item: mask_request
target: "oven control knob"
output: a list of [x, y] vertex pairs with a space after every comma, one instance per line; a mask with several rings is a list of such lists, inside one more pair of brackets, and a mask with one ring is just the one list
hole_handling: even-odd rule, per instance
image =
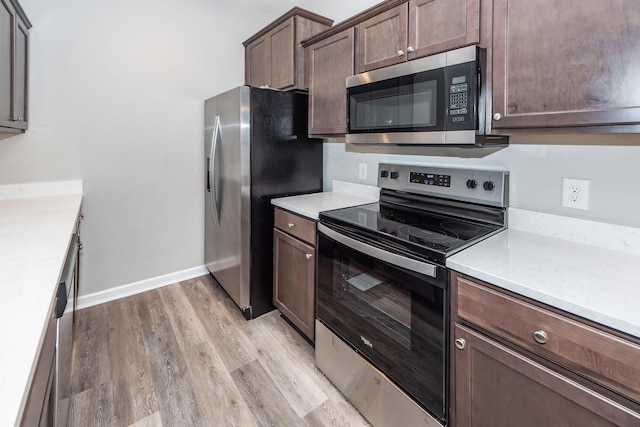
[[389, 176], [389, 172], [385, 170], [382, 170], [380, 173], [380, 177], [383, 178], [387, 178]]
[[398, 179], [399, 175], [399, 173], [397, 172], [391, 172], [390, 176], [392, 180], [393, 179]]
[[477, 182], [475, 179], [468, 179], [466, 183], [467, 188], [472, 189], [478, 188], [477, 187], [478, 183]]
[[483, 188], [487, 191], [493, 191], [495, 187], [495, 184], [491, 181], [485, 181], [483, 184]]

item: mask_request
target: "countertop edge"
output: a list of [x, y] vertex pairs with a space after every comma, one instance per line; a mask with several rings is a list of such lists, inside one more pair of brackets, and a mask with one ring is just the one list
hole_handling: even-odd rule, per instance
[[[47, 312], [40, 332], [40, 336], [36, 354], [35, 353], [32, 361], [27, 383], [26, 383], [19, 411], [16, 417], [16, 422], [15, 426], [19, 427], [24, 413], [29, 396], [31, 385], [33, 381], [37, 365], [42, 349], [47, 329], [48, 315], [51, 310], [54, 309], [55, 299], [57, 291], [57, 283], [55, 283], [52, 290], [51, 303]], [[71, 226], [68, 233], [68, 238], [66, 247], [64, 251], [66, 255], [72, 238], [73, 232], [78, 216], [81, 212], [82, 208], [82, 193], [79, 194], [75, 192], [71, 194], [58, 194], [66, 196], [69, 195], [78, 197], [77, 202], [77, 206], [75, 209], [75, 214], [70, 220]], [[65, 266], [61, 264], [58, 276], [55, 280], [58, 281], [64, 267]], [[80, 191], [82, 191], [82, 183], [80, 180]], [[56, 197], [57, 195], [51, 196], [42, 196], [45, 197]]]
[[[45, 284], [47, 295], [41, 294], [43, 299], [49, 301], [45, 313], [38, 313], [42, 318], [42, 325], [39, 325], [40, 319], [35, 320], [39, 326], [39, 335], [34, 354], [22, 355], [25, 359], [31, 359], [29, 371], [26, 377], [26, 383], [22, 384], [22, 379], [16, 384], [5, 384], [3, 394], [10, 390], [15, 393], [16, 399], [11, 402], [4, 402], [8, 405], [2, 408], [6, 411], [0, 423], [9, 422], [13, 417], [15, 426], [19, 426], [24, 415], [36, 369], [44, 342], [49, 320], [49, 315], [54, 304], [57, 291], [57, 282], [64, 267], [64, 259], [69, 246], [78, 216], [81, 212], [83, 199], [81, 179], [75, 181], [61, 181], [49, 183], [42, 183], [7, 185], [0, 186], [0, 202], [12, 203], [28, 199], [32, 201], [38, 199], [46, 204], [52, 201], [59, 202], [62, 198], [66, 204], [62, 230], [57, 233], [59, 236], [68, 235], [64, 241], [64, 249], [61, 238], [57, 240], [55, 251], [62, 251], [62, 262], [57, 269], [57, 277], [50, 279], [52, 284], [50, 288]], [[17, 358], [5, 357], [9, 363]], [[32, 336], [36, 334], [35, 328], [31, 327]], [[19, 405], [17, 397], [21, 394]], [[34, 348], [32, 343], [28, 348]], [[60, 227], [59, 222], [55, 227]], [[20, 378], [25, 378], [23, 373]], [[22, 372], [26, 372], [25, 368]]]
[[83, 195], [83, 180], [77, 180], [69, 180], [45, 182], [21, 183], [0, 185], [0, 200], [18, 199], [25, 198], [54, 197], [64, 195]]

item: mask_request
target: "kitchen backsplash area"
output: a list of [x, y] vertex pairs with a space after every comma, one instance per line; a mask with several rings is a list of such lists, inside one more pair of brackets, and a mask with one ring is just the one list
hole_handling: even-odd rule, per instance
[[[378, 163], [383, 162], [482, 168], [508, 170], [510, 174], [509, 203], [511, 207], [632, 227], [640, 227], [640, 200], [632, 173], [640, 163], [640, 147], [629, 145], [637, 141], [638, 135], [584, 135], [534, 136], [512, 136], [509, 147], [497, 151], [457, 149], [448, 153], [441, 149], [390, 147], [370, 152], [355, 151], [348, 145], [338, 142], [325, 142], [324, 147], [324, 180], [325, 190], [330, 190], [332, 179], [372, 185], [376, 184]], [[563, 177], [589, 180], [589, 209], [585, 210], [561, 207]], [[360, 172], [366, 168], [366, 179], [360, 178]], [[576, 146], [577, 142], [592, 144]]]

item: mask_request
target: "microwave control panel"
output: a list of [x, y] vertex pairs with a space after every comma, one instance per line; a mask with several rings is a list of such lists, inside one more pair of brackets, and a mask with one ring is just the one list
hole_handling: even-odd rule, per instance
[[449, 106], [449, 113], [452, 117], [452, 121], [455, 122], [464, 121], [465, 117], [464, 117], [468, 112], [468, 92], [469, 86], [465, 75], [461, 75], [459, 76], [455, 76], [451, 78]]
[[447, 108], [446, 121], [445, 129], [449, 130], [476, 130], [477, 112], [476, 100], [478, 95], [478, 81], [479, 60], [462, 63], [445, 67], [445, 96]]

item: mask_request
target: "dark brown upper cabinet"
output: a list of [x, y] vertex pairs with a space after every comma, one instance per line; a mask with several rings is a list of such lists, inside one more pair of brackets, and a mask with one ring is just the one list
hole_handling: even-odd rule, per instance
[[0, 133], [7, 133], [24, 132], [27, 128], [28, 110], [27, 106], [28, 74], [28, 32], [31, 24], [19, 4], [14, 0], [0, 0]]
[[306, 49], [309, 84], [309, 119], [308, 123], [310, 135], [319, 136], [344, 135], [346, 131], [346, 78], [354, 74], [354, 28], [352, 27], [310, 45]]
[[267, 86], [280, 90], [307, 89], [307, 83], [305, 79], [304, 50], [300, 42], [332, 26], [333, 21], [329, 19], [300, 8], [295, 7], [259, 32], [244, 42], [245, 52], [245, 84], [254, 87]]
[[402, 4], [392, 9], [379, 14], [361, 23], [356, 26], [356, 73], [360, 73], [406, 61], [406, 51], [408, 46], [407, 37], [407, 19], [408, 13], [407, 4]]
[[479, 0], [412, 0], [387, 10], [356, 25], [356, 74], [417, 58], [479, 42], [479, 29], [480, 23]]
[[494, 133], [508, 133], [549, 131], [567, 133], [594, 131], [607, 132], [640, 132], [640, 80], [637, 75], [640, 64], [640, 2], [632, 0], [612, 2], [608, 0], [573, 0], [558, 3], [554, 0], [494, 0], [493, 39], [493, 104], [492, 113]]

